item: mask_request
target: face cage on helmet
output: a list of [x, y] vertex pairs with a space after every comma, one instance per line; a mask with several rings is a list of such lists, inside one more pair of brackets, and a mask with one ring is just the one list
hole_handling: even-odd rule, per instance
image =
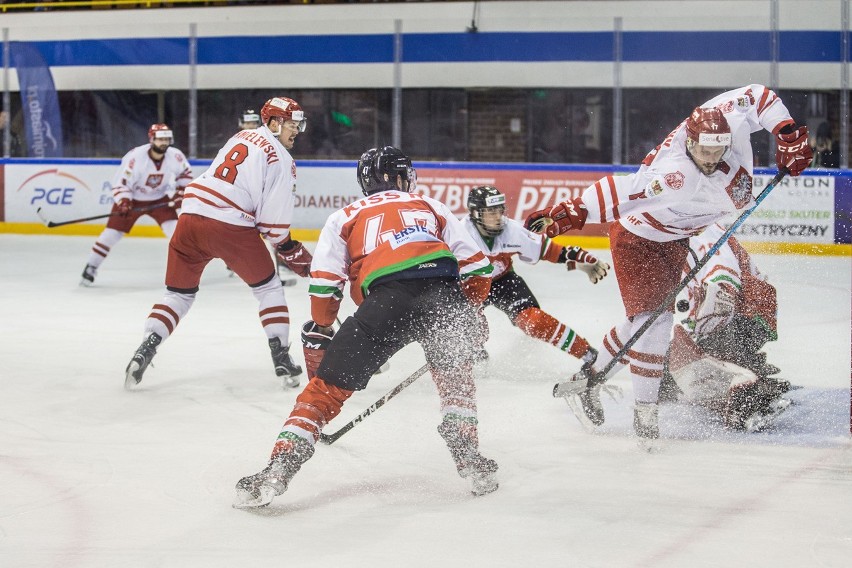
[[[503, 214], [505, 214], [505, 205], [499, 205], [497, 206], [472, 208], [470, 212], [471, 218], [476, 226], [478, 231], [484, 236], [491, 237], [496, 237], [503, 233], [505, 226]], [[499, 210], [500, 215], [497, 227], [488, 227], [485, 223], [482, 217], [485, 211], [490, 211], [493, 210]]]

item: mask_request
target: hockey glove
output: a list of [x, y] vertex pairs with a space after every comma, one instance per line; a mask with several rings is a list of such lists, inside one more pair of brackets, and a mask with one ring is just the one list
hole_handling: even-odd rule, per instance
[[579, 247], [563, 248], [563, 253], [565, 256], [564, 262], [568, 271], [579, 269], [586, 273], [591, 282], [595, 284], [607, 276], [610, 265], [598, 259], [587, 251]]
[[807, 126], [798, 126], [790, 124], [778, 131], [777, 135], [776, 161], [779, 171], [786, 168], [792, 176], [797, 176], [809, 166], [813, 159], [813, 151], [809, 144]]
[[528, 230], [538, 233], [542, 233], [551, 238], [572, 230], [579, 230], [584, 226], [588, 213], [587, 208], [580, 198], [576, 198], [560, 203], [553, 207], [535, 211], [526, 218], [525, 226]]
[[286, 266], [293, 272], [302, 277], [308, 277], [310, 274], [310, 269], [312, 261], [312, 256], [308, 250], [298, 241], [290, 239], [277, 247], [277, 255]]
[[473, 305], [480, 306], [487, 299], [490, 292], [491, 284], [491, 278], [476, 275], [472, 275], [462, 279], [460, 283], [461, 290], [467, 298]]
[[316, 376], [317, 370], [331, 342], [334, 335], [334, 329], [331, 327], [323, 327], [310, 320], [303, 325], [301, 334], [301, 338], [307, 374], [310, 379]]
[[116, 205], [118, 213], [122, 216], [127, 216], [130, 212], [132, 208], [132, 200], [125, 198], [121, 198]]
[[169, 202], [169, 207], [178, 210], [181, 208], [184, 197], [184, 190], [180, 188], [175, 191]]

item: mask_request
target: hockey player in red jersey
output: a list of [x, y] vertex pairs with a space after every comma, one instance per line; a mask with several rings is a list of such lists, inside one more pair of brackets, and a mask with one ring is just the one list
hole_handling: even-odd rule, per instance
[[[777, 339], [777, 298], [776, 290], [735, 237], [731, 237], [687, 285], [688, 298], [678, 302], [678, 311], [688, 311], [688, 318], [675, 327], [661, 390], [661, 398], [703, 405], [720, 413], [726, 426], [733, 429], [758, 430], [770, 425], [776, 416], [790, 405], [790, 401], [780, 396], [791, 388], [789, 382], [774, 377], [780, 370], [766, 361], [766, 353], [762, 351], [766, 343]], [[690, 254], [684, 269], [684, 277], [693, 269], [697, 258], [701, 258], [726, 232], [720, 224], [713, 224], [700, 234], [689, 239]]]
[[276, 276], [274, 263], [260, 236], [275, 246], [283, 261], [300, 275], [307, 276], [312, 256], [303, 245], [289, 236], [293, 217], [296, 165], [288, 151], [294, 147], [296, 137], [305, 129], [306, 119], [298, 102], [286, 97], [274, 97], [266, 102], [261, 110], [262, 128], [240, 131], [228, 140], [205, 172], [187, 186], [181, 215], [170, 243], [165, 280], [167, 291], [161, 302], [154, 305], [145, 323], [145, 338], [126, 368], [125, 387], [131, 390], [140, 382], [158, 347], [174, 330], [193, 304], [204, 268], [214, 258], [221, 258], [251, 289], [259, 304], [259, 317], [268, 340], [276, 375], [283, 377], [285, 387], [297, 387], [302, 369], [289, 354], [289, 313], [282, 285]]
[[[522, 224], [505, 216], [505, 195], [493, 186], [479, 186], [471, 189], [467, 201], [469, 216], [462, 221], [471, 237], [488, 257], [494, 269], [490, 291], [484, 306], [492, 305], [506, 314], [513, 324], [529, 336], [549, 343], [585, 362], [592, 362], [598, 354], [586, 340], [570, 327], [541, 309], [537, 300], [523, 278], [514, 271], [513, 260], [515, 256], [527, 263], [533, 264], [543, 260], [564, 265], [570, 272], [577, 269], [586, 274], [594, 285], [605, 277], [610, 266], [580, 247], [561, 247], [545, 236], [525, 229]], [[483, 348], [478, 355], [479, 360], [487, 359], [487, 353]]]
[[[108, 223], [93, 247], [83, 272], [80, 284], [87, 287], [93, 284], [99, 267], [111, 250], [132, 228], [138, 219], [147, 214], [157, 222], [167, 237], [171, 237], [175, 229], [185, 187], [192, 180], [192, 174], [188, 161], [182, 152], [173, 146], [173, 133], [167, 124], [153, 124], [148, 131], [149, 143], [130, 150], [123, 158], [121, 164], [112, 181], [113, 205]], [[133, 211], [141, 208], [151, 208], [148, 212]]]
[[[387, 146], [366, 151], [359, 160], [357, 178], [365, 197], [330, 215], [321, 232], [312, 264], [310, 288], [312, 319], [303, 326], [302, 337], [309, 380], [280, 433], [266, 468], [237, 482], [235, 508], [264, 506], [283, 493], [304, 462], [311, 458], [323, 427], [340, 412], [342, 406], [355, 390], [363, 390], [378, 367], [404, 346], [417, 340], [421, 345], [438, 390], [443, 418], [438, 428], [462, 477], [470, 477], [475, 495], [497, 490], [495, 462], [480, 455], [478, 444], [476, 393], [471, 370], [476, 344], [472, 336], [478, 329], [475, 304], [480, 304], [489, 291], [491, 265], [450, 210], [437, 200], [411, 193], [417, 181], [409, 158], [395, 147]], [[332, 325], [337, 315], [346, 281], [350, 282], [350, 295], [359, 308], [334, 334]]]
[[603, 382], [624, 366], [629, 364], [635, 397], [634, 431], [644, 439], [659, 437], [657, 401], [673, 320], [673, 306], [663, 306], [664, 312], [638, 339], [629, 352], [602, 378], [597, 372], [607, 366], [623, 346], [661, 305], [669, 293], [678, 285], [686, 258], [688, 238], [730, 214], [741, 212], [755, 204], [752, 192], [753, 155], [749, 135], [764, 128], [775, 136], [777, 166], [797, 177], [813, 159], [806, 126], [797, 126], [779, 97], [766, 86], [754, 84], [720, 94], [696, 108], [656, 149], [649, 153], [636, 173], [625, 176], [607, 176], [586, 189], [581, 196], [529, 215], [526, 224], [552, 237], [589, 223], [610, 223], [610, 245], [615, 271], [627, 317], [605, 336], [597, 361], [584, 365], [580, 372], [554, 388], [554, 396], [565, 396], [581, 423], [590, 428], [605, 422], [599, 394]]

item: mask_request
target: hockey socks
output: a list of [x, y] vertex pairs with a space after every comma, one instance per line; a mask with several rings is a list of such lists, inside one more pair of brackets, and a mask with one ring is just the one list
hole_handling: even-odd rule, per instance
[[540, 309], [532, 307], [522, 311], [514, 320], [514, 324], [526, 334], [551, 344], [579, 359], [583, 359], [589, 351], [590, 346], [586, 339], [580, 336], [571, 328]]

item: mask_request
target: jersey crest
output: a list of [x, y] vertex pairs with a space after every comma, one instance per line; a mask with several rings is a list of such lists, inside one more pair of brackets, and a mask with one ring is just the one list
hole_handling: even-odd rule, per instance
[[730, 183], [727, 187], [726, 190], [736, 208], [740, 209], [746, 205], [750, 200], [752, 196], [752, 178], [744, 168], [740, 167]]

